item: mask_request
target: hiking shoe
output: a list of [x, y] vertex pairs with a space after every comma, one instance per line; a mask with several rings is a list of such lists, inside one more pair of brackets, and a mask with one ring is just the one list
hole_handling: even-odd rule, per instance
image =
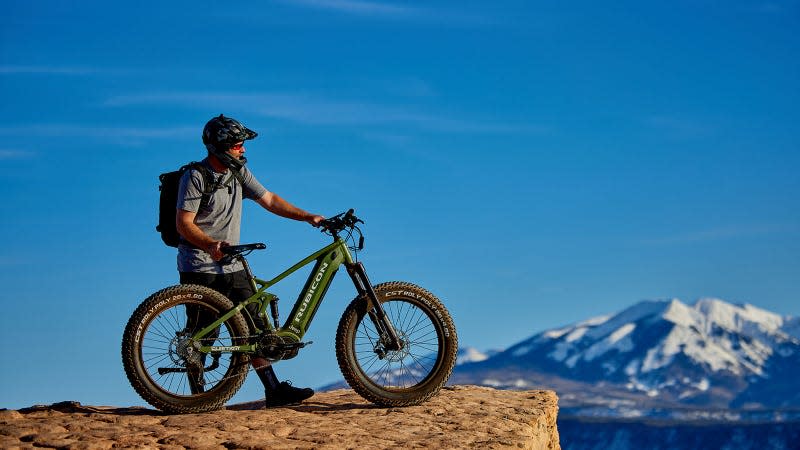
[[279, 384], [278, 388], [272, 391], [265, 391], [265, 397], [266, 407], [270, 407], [287, 405], [300, 403], [304, 400], [309, 398], [315, 394], [312, 388], [299, 388], [292, 386], [290, 381], [284, 381]]

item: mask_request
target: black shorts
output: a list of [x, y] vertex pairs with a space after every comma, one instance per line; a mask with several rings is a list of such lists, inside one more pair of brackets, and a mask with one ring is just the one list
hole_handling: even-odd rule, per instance
[[246, 299], [255, 294], [252, 284], [245, 271], [238, 271], [238, 272], [222, 274], [215, 274], [188, 272], [180, 272], [180, 284], [196, 284], [208, 287], [224, 295], [232, 301], [234, 305]]
[[[180, 272], [180, 284], [196, 284], [210, 288], [220, 293], [232, 301], [235, 305], [255, 294], [255, 290], [245, 271], [232, 272], [234, 273], [218, 274], [199, 273], [189, 272]], [[257, 305], [253, 304], [247, 306], [248, 312], [259, 328], [265, 329], [266, 325], [263, 320], [257, 313]]]

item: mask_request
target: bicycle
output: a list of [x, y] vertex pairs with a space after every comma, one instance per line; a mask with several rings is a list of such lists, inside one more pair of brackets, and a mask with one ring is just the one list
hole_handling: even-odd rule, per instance
[[[358, 293], [346, 308], [339, 322], [335, 339], [337, 361], [346, 382], [362, 397], [378, 405], [395, 407], [420, 404], [435, 395], [447, 381], [455, 363], [458, 346], [456, 330], [449, 312], [435, 295], [417, 285], [397, 281], [371, 285], [363, 264], [354, 257], [364, 246], [364, 236], [357, 224], [362, 223], [351, 209], [321, 222], [320, 229], [333, 238], [333, 242], [308, 256], [269, 281], [254, 277], [245, 256], [252, 251], [267, 248], [263, 243], [223, 247], [226, 262], [240, 260], [256, 291], [254, 295], [236, 305], [223, 295], [203, 286], [187, 284], [168, 287], [151, 295], [138, 306], [127, 323], [122, 340], [122, 359], [126, 374], [135, 391], [152, 406], [168, 413], [190, 413], [211, 411], [222, 407], [241, 387], [249, 371], [249, 357], [256, 355], [274, 361], [293, 359], [309, 342], [302, 341], [338, 269], [344, 265]], [[269, 288], [311, 262], [316, 262], [286, 321], [280, 326], [277, 296], [267, 292]], [[246, 307], [255, 304], [256, 318]]]

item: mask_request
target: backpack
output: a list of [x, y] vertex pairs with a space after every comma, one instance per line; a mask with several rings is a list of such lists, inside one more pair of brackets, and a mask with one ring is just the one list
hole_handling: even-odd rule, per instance
[[208, 167], [198, 162], [190, 162], [176, 171], [165, 173], [159, 175], [160, 185], [159, 222], [156, 228], [165, 244], [172, 247], [178, 247], [181, 237], [177, 230], [176, 224], [178, 192], [181, 178], [186, 171], [192, 169], [198, 170], [202, 174], [204, 182], [204, 190], [202, 194], [199, 209], [203, 209], [207, 206], [214, 191], [227, 186], [238, 181], [241, 186], [245, 185], [243, 177], [239, 171], [230, 169], [231, 175], [226, 182], [215, 183], [214, 178]]
[[212, 194], [217, 187], [214, 184], [213, 176], [205, 165], [197, 162], [190, 162], [176, 171], [160, 174], [159, 177], [160, 183], [159, 222], [156, 228], [165, 244], [172, 247], [177, 247], [180, 242], [180, 235], [177, 230], [176, 224], [177, 208], [177, 201], [180, 179], [187, 170], [194, 169], [198, 170], [202, 175], [204, 179], [204, 191], [201, 198], [200, 209], [205, 208], [208, 204]]

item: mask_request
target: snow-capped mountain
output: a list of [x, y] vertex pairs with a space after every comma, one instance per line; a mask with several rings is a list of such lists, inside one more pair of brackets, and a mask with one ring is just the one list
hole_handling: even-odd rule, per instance
[[496, 354], [500, 352], [499, 350], [491, 350], [484, 352], [480, 351], [473, 347], [460, 347], [457, 354], [457, 358], [456, 365], [461, 365], [461, 364], [478, 362], [483, 361]]
[[453, 382], [471, 382], [499, 387], [528, 388], [555, 383], [563, 400], [579, 394], [585, 401], [590, 392], [631, 401], [646, 399], [674, 405], [696, 405], [720, 407], [767, 407], [800, 406], [796, 380], [800, 377], [800, 320], [781, 316], [750, 305], [734, 305], [718, 299], [705, 298], [689, 306], [678, 299], [640, 302], [614, 315], [593, 318], [579, 323], [542, 332], [482, 361], [457, 366]]

